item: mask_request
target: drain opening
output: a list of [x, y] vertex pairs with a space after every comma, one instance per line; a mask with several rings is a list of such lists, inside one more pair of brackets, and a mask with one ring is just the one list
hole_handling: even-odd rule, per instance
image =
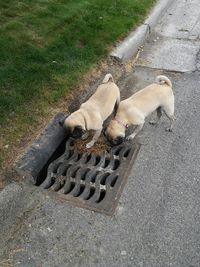
[[110, 164], [110, 159], [108, 158], [106, 158], [103, 166], [101, 167], [105, 168], [109, 166], [108, 165]]
[[88, 163], [90, 160], [92, 156], [90, 153], [89, 156], [88, 154], [84, 163]]
[[47, 170], [49, 166], [52, 162], [60, 157], [65, 152], [65, 148], [66, 140], [65, 138], [63, 141], [58, 147], [53, 154], [49, 159], [37, 176], [35, 185], [38, 186], [39, 186], [43, 183], [47, 176]]
[[100, 163], [101, 158], [98, 154], [96, 157], [96, 158], [94, 166], [98, 165], [99, 161]]
[[90, 191], [88, 196], [83, 199], [88, 200], [94, 195], [95, 191], [95, 188], [94, 187], [90, 187]]
[[99, 203], [105, 198], [106, 192], [105, 190], [102, 190], [101, 189], [99, 199], [95, 202], [98, 203]]
[[119, 176], [118, 175], [114, 176], [114, 178], [112, 180], [111, 185], [110, 183], [111, 187], [114, 187], [117, 180]]
[[116, 149], [115, 148], [114, 155], [118, 156], [120, 151], [121, 151], [122, 147], [120, 147]]
[[126, 150], [123, 156], [123, 157], [127, 158], [131, 150], [131, 148], [130, 148]]
[[111, 173], [105, 173], [101, 179], [100, 183], [101, 185], [105, 185], [106, 184], [106, 180], [107, 178], [110, 174]]
[[66, 176], [68, 169], [73, 165], [69, 164], [63, 169], [61, 174], [64, 176]]
[[95, 171], [90, 180], [93, 184], [96, 180], [97, 175], [101, 172], [99, 171]]
[[78, 153], [77, 157], [74, 161], [74, 162], [78, 162], [82, 157], [83, 155], [83, 153]]
[[86, 178], [87, 173], [91, 170], [88, 168], [84, 170], [83, 171], [81, 174], [81, 180], [85, 180]]
[[111, 169], [116, 170], [119, 168], [120, 164], [120, 160], [116, 159], [114, 161], [113, 168]]
[[62, 163], [63, 162], [58, 162], [53, 168], [52, 173], [56, 174], [59, 167]]
[[68, 194], [73, 190], [75, 186], [75, 182], [73, 181], [72, 180], [68, 189], [64, 191], [64, 194]]
[[85, 185], [80, 185], [80, 186], [79, 190], [75, 193], [72, 195], [75, 197], [79, 197], [83, 192], [85, 188]]
[[71, 177], [74, 178], [75, 178], [78, 171], [81, 167], [79, 166], [75, 168], [71, 173]]

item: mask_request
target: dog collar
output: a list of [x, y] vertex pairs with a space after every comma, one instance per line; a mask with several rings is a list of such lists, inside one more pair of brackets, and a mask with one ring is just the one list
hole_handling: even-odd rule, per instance
[[123, 121], [116, 117], [112, 120], [118, 121], [117, 122], [122, 125], [127, 129], [129, 127], [128, 123], [124, 123]]

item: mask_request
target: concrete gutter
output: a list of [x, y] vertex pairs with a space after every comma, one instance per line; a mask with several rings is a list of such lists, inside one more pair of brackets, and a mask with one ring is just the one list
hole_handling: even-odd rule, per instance
[[11, 237], [14, 230], [12, 229], [18, 224], [20, 220], [19, 218], [22, 211], [22, 206], [24, 206], [24, 191], [21, 185], [16, 183], [12, 183], [4, 188], [2, 192], [0, 194], [0, 227], [1, 231], [0, 238], [0, 255], [1, 257], [1, 252], [3, 248], [6, 244], [7, 239]]
[[166, 11], [172, 3], [175, 0], [159, 0], [158, 2], [148, 17], [141, 26], [138, 27], [135, 31], [131, 32], [129, 36], [128, 36], [111, 52], [110, 56], [120, 61], [125, 61], [129, 59], [136, 54], [138, 50], [149, 36], [150, 35], [152, 30], [155, 26], [160, 18]]

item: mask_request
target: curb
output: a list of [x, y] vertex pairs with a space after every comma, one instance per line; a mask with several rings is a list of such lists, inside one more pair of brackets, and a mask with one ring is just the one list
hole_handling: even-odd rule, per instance
[[[28, 147], [24, 154], [17, 159], [15, 164], [15, 168], [18, 173], [23, 176], [30, 178], [35, 185], [38, 177], [43, 171], [45, 166], [54, 155], [54, 154], [66, 138], [66, 132], [63, 127], [59, 126], [59, 122], [63, 121], [67, 114], [63, 112], [60, 112], [52, 119], [44, 129], [40, 135], [35, 139], [30, 147]], [[64, 145], [61, 149], [65, 149]]]
[[129, 59], [136, 54], [138, 50], [140, 47], [150, 35], [152, 30], [155, 26], [163, 13], [169, 8], [173, 1], [174, 0], [159, 0], [158, 2], [148, 17], [141, 26], [140, 26], [134, 31], [130, 33], [130, 35], [125, 38], [123, 42], [118, 45], [111, 53], [110, 56], [115, 58], [116, 59], [121, 62]]

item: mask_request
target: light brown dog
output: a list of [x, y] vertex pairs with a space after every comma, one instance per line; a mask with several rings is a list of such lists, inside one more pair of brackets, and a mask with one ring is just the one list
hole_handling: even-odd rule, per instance
[[134, 138], [142, 128], [144, 124], [146, 117], [151, 113], [157, 109], [157, 120], [149, 123], [153, 124], [157, 124], [162, 114], [160, 110], [163, 110], [171, 122], [170, 127], [165, 130], [172, 131], [173, 123], [175, 118], [174, 115], [174, 95], [172, 89], [172, 84], [170, 80], [165, 76], [156, 76], [156, 82], [148, 86], [134, 94], [126, 100], [120, 102], [118, 110], [116, 115], [114, 119], [110, 123], [106, 131], [106, 135], [109, 141], [116, 145], [122, 143], [125, 137], [125, 130], [131, 125], [137, 125], [137, 126], [134, 132], [125, 139], [130, 140]]
[[74, 112], [64, 120], [64, 126], [70, 133], [73, 138], [80, 138], [86, 135], [86, 131], [95, 130], [94, 138], [85, 146], [88, 148], [92, 147], [99, 137], [102, 130], [103, 122], [110, 116], [114, 109], [115, 115], [120, 101], [120, 92], [118, 86], [114, 82], [112, 74], [107, 74], [104, 78], [102, 84], [98, 87], [96, 91], [86, 102], [82, 104], [78, 110]]

